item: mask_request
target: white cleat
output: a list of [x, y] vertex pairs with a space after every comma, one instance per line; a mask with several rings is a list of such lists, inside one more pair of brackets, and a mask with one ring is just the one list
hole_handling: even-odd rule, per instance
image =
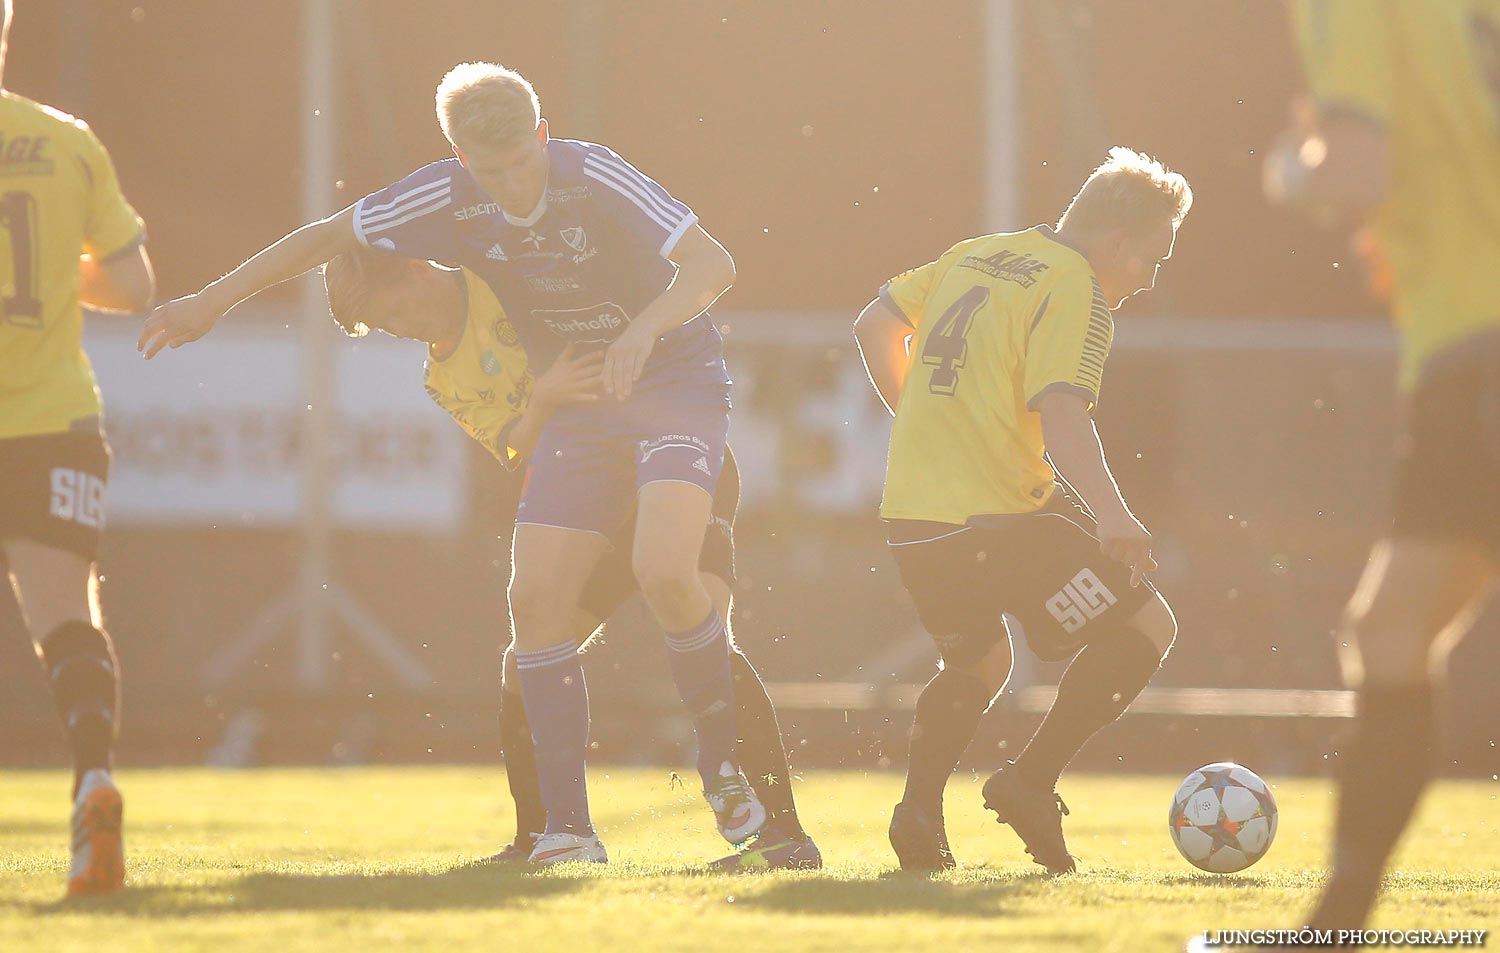
[[704, 791], [704, 795], [714, 812], [719, 832], [729, 844], [738, 847], [760, 834], [767, 822], [767, 813], [742, 772], [726, 761], [721, 766], [719, 774]]
[[564, 832], [554, 833], [545, 833], [539, 836], [528, 859], [531, 864], [546, 865], [571, 862], [608, 863], [607, 853], [596, 833], [585, 836]]
[[122, 889], [124, 878], [124, 862], [122, 836], [122, 799], [108, 772], [102, 769], [94, 769], [86, 772], [80, 784], [72, 814], [72, 861], [67, 888], [70, 896], [81, 896], [111, 893]]

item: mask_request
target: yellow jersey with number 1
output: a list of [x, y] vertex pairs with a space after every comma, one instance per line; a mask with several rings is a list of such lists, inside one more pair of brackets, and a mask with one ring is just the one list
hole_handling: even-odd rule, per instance
[[131, 250], [144, 239], [142, 222], [123, 196], [107, 151], [84, 122], [6, 91], [0, 91], [0, 439], [65, 432], [78, 420], [99, 416], [100, 402], [92, 370], [81, 344], [82, 320], [79, 297], [80, 257], [85, 254], [100, 260]]
[[1046, 458], [1037, 403], [1044, 394], [1058, 389], [1077, 394], [1093, 406], [1098, 400], [1104, 365], [1113, 342], [1113, 318], [1088, 261], [1044, 226], [1018, 233], [989, 235], [962, 242], [931, 263], [890, 280], [880, 294], [911, 323], [914, 332], [905, 382], [893, 425], [881, 517], [962, 524], [975, 515], [1032, 512], [1046, 505], [1055, 489], [1055, 476]]
[[1401, 385], [1409, 391], [1439, 354], [1453, 349], [1476, 333], [1500, 329], [1500, 0], [1446, 0], [1424, 3], [1401, 0], [1299, 0], [1293, 11], [1311, 92], [1321, 110], [1357, 114], [1385, 127], [1391, 147], [1392, 174], [1388, 197], [1372, 221], [1391, 269], [1394, 316], [1402, 335]]

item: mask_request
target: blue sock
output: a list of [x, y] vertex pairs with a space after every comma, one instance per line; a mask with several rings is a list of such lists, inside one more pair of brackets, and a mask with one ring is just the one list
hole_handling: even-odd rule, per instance
[[735, 763], [736, 725], [733, 697], [733, 686], [727, 639], [723, 622], [716, 609], [711, 608], [707, 619], [687, 632], [666, 634], [671, 672], [682, 699], [694, 719], [698, 743], [697, 766], [706, 786], [717, 775], [723, 762]]
[[542, 799], [547, 811], [546, 834], [563, 832], [585, 835], [594, 833], [588, 808], [585, 766], [589, 721], [587, 692], [576, 643], [570, 640], [538, 651], [516, 653], [521, 691], [532, 734]]

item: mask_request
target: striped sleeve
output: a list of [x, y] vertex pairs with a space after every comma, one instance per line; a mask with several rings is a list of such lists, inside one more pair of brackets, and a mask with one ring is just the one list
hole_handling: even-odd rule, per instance
[[1114, 328], [1112, 315], [1097, 280], [1088, 271], [1076, 270], [1063, 275], [1047, 294], [1033, 319], [1026, 344], [1024, 388], [1028, 410], [1036, 411], [1041, 397], [1054, 390], [1071, 392], [1085, 399], [1091, 407], [1098, 404], [1104, 368], [1112, 346]]
[[355, 206], [353, 225], [356, 236], [364, 246], [387, 250], [410, 257], [451, 261], [455, 242], [452, 215], [447, 211], [453, 203], [452, 166], [457, 163], [451, 159], [434, 163], [417, 170], [393, 185], [363, 198]]
[[599, 186], [593, 192], [629, 234], [662, 258], [668, 258], [680, 239], [697, 221], [697, 217], [689, 207], [672, 196], [660, 185], [608, 148], [598, 145], [590, 149], [584, 159], [583, 175]]

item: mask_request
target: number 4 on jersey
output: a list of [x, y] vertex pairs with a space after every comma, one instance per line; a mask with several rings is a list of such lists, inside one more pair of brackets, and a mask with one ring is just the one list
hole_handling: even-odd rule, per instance
[[971, 288], [941, 315], [925, 343], [921, 354], [922, 364], [936, 367], [930, 378], [929, 388], [932, 393], [946, 395], [955, 393], [958, 382], [957, 370], [965, 366], [967, 355], [967, 335], [973, 315], [987, 302], [990, 290], [982, 285]]

